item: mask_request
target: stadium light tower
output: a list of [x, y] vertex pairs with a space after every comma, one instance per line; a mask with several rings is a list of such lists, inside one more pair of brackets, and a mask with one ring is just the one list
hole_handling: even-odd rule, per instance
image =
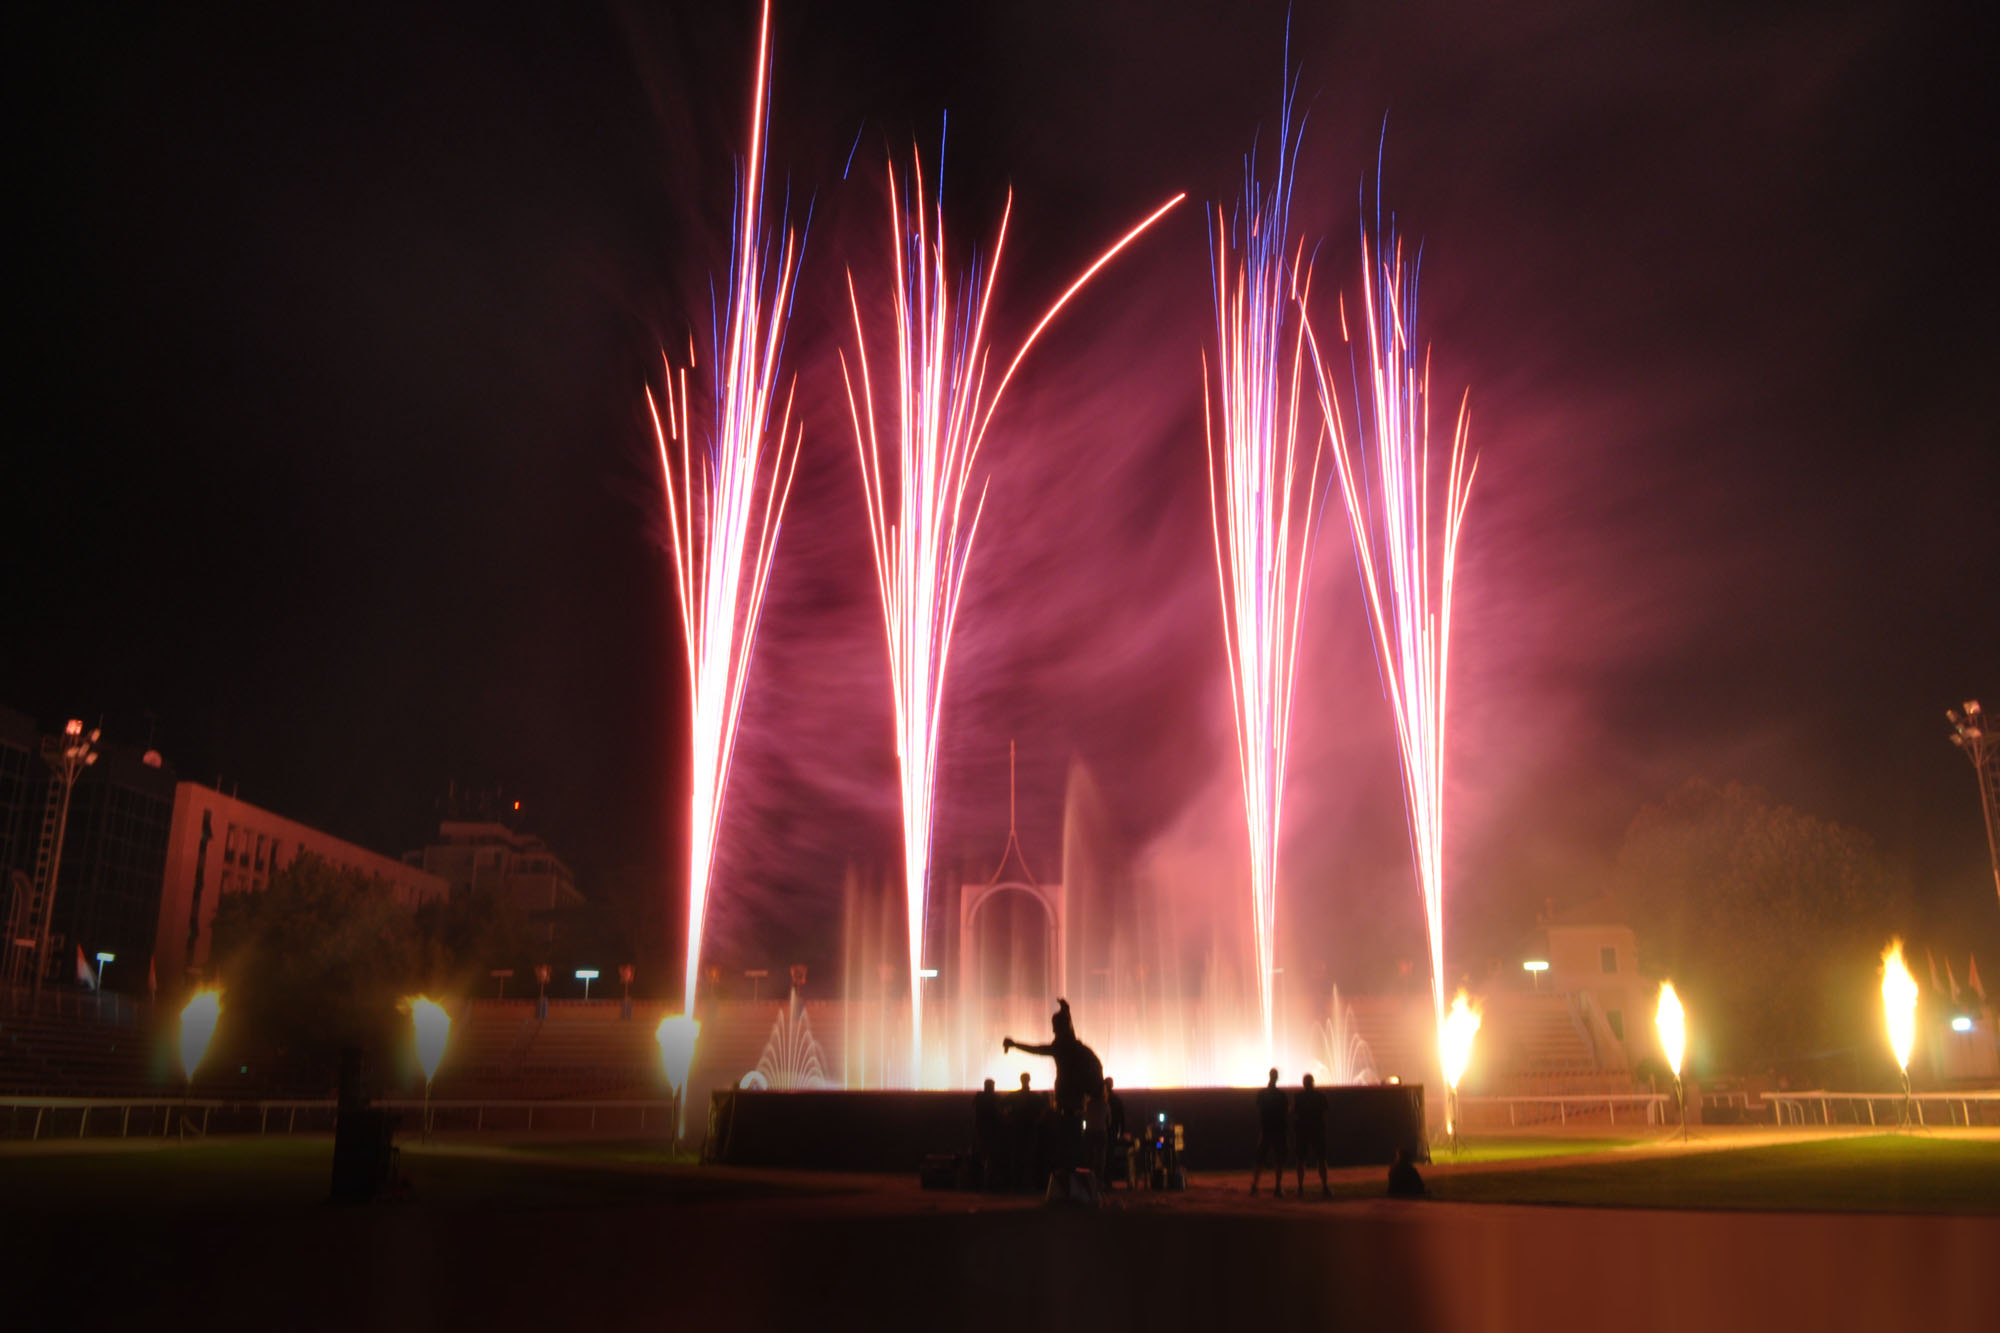
[[47, 737], [42, 746], [43, 756], [51, 771], [51, 787], [38, 844], [33, 888], [37, 899], [35, 917], [30, 1012], [35, 1015], [49, 964], [49, 942], [53, 905], [59, 877], [72, 794], [78, 778], [99, 758], [95, 748], [101, 732], [94, 728], [86, 732], [80, 719], [68, 720], [62, 737]]
[[1985, 723], [1981, 706], [1976, 699], [1964, 703], [1962, 709], [1947, 709], [1947, 716], [1954, 729], [1951, 740], [1972, 762], [1978, 781], [1990, 859], [1995, 881], [1996, 895], [2000, 895], [2000, 838], [1996, 838], [1996, 818], [2000, 818], [2000, 764], [1994, 757], [1994, 738]]

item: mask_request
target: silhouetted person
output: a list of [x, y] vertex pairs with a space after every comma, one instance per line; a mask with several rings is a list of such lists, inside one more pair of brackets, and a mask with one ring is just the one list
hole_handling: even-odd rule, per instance
[[1087, 1103], [1101, 1093], [1104, 1077], [1102, 1063], [1091, 1049], [1076, 1038], [1067, 999], [1058, 998], [1059, 1010], [1052, 1016], [1053, 1040], [1046, 1044], [1019, 1043], [1010, 1037], [1003, 1038], [1003, 1051], [1019, 1050], [1029, 1054], [1054, 1058], [1056, 1067], [1055, 1097], [1058, 1108], [1068, 1114], [1083, 1115]]
[[1005, 1141], [1001, 1102], [993, 1079], [988, 1078], [974, 1098], [975, 1153], [980, 1164], [982, 1183], [990, 1187], [994, 1183], [996, 1163], [1004, 1156]]
[[1420, 1197], [1427, 1194], [1427, 1189], [1413, 1162], [1408, 1149], [1399, 1149], [1395, 1160], [1388, 1173], [1388, 1194], [1393, 1197]]
[[1306, 1166], [1309, 1157], [1316, 1161], [1323, 1195], [1331, 1197], [1327, 1176], [1327, 1153], [1326, 1122], [1328, 1103], [1326, 1095], [1315, 1086], [1314, 1076], [1307, 1072], [1303, 1076], [1301, 1090], [1293, 1097], [1292, 1116], [1297, 1168], [1298, 1193], [1303, 1194]]
[[1286, 1143], [1288, 1100], [1283, 1090], [1278, 1087], [1279, 1071], [1275, 1067], [1269, 1071], [1268, 1085], [1257, 1094], [1256, 1101], [1260, 1128], [1250, 1193], [1257, 1194], [1263, 1168], [1268, 1157], [1274, 1172], [1273, 1197], [1282, 1197], [1282, 1176]]
[[1128, 1132], [1125, 1103], [1115, 1091], [1113, 1078], [1107, 1077], [1103, 1083], [1104, 1093], [1107, 1106], [1107, 1126], [1110, 1134], [1114, 1140], [1121, 1138]]
[[1031, 1089], [1030, 1074], [1022, 1072], [1018, 1090], [1008, 1096], [1007, 1113], [1012, 1182], [1015, 1187], [1031, 1186], [1034, 1182], [1042, 1125], [1047, 1109], [1047, 1098]]
[[[1099, 1176], [1108, 1189], [1111, 1176], [1112, 1159], [1126, 1143], [1127, 1135], [1126, 1111], [1124, 1103], [1115, 1090], [1113, 1080], [1107, 1076], [1103, 1082], [1104, 1137], [1098, 1163]], [[1129, 1150], [1127, 1150], [1128, 1176], [1129, 1181]]]

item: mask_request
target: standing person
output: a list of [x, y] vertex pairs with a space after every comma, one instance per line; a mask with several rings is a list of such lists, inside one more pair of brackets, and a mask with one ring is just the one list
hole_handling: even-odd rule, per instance
[[1037, 1173], [1037, 1153], [1041, 1136], [1041, 1127], [1047, 1108], [1046, 1098], [1032, 1090], [1030, 1074], [1022, 1072], [1019, 1089], [1008, 1097], [1008, 1133], [1011, 1163], [1011, 1185], [1015, 1188], [1033, 1185]]
[[1085, 1139], [1089, 1124], [1096, 1123], [1100, 1133], [1105, 1114], [1102, 1104], [1104, 1069], [1095, 1052], [1076, 1037], [1068, 1000], [1058, 998], [1058, 1011], [1052, 1016], [1053, 1040], [1045, 1044], [1020, 1043], [1009, 1037], [1003, 1038], [1003, 1051], [1017, 1050], [1054, 1059], [1056, 1068], [1054, 1089], [1056, 1114], [1052, 1137], [1056, 1145], [1051, 1164], [1068, 1170], [1094, 1161]]
[[992, 1189], [998, 1178], [996, 1167], [1003, 1156], [1003, 1137], [1001, 1101], [992, 1078], [986, 1078], [981, 1091], [974, 1095], [975, 1153], [980, 1165], [981, 1185]]
[[[1105, 1077], [1103, 1085], [1105, 1112], [1105, 1147], [1100, 1165], [1100, 1175], [1108, 1189], [1112, 1157], [1124, 1149], [1128, 1131], [1125, 1106], [1121, 1097], [1116, 1093], [1113, 1078]], [[1128, 1183], [1130, 1154], [1129, 1149], [1125, 1149]]]
[[1092, 1049], [1077, 1039], [1067, 999], [1058, 999], [1059, 1010], [1052, 1016], [1053, 1040], [1046, 1044], [1020, 1043], [1009, 1037], [1003, 1038], [1003, 1052], [1018, 1050], [1028, 1054], [1053, 1058], [1056, 1066], [1055, 1097], [1058, 1108], [1066, 1114], [1081, 1115], [1089, 1102], [1101, 1094], [1104, 1078], [1102, 1063]]
[[1284, 1091], [1278, 1087], [1279, 1071], [1273, 1067], [1269, 1072], [1268, 1085], [1257, 1093], [1256, 1102], [1260, 1129], [1250, 1192], [1253, 1196], [1257, 1194], [1265, 1161], [1270, 1160], [1274, 1173], [1273, 1196], [1282, 1198], [1282, 1179], [1286, 1143], [1288, 1100]]
[[1294, 1096], [1292, 1108], [1293, 1130], [1296, 1155], [1298, 1194], [1303, 1195], [1306, 1164], [1310, 1155], [1317, 1163], [1323, 1197], [1331, 1197], [1327, 1176], [1327, 1155], [1326, 1122], [1328, 1102], [1325, 1094], [1316, 1088], [1313, 1074], [1307, 1072], [1303, 1077], [1301, 1090]]

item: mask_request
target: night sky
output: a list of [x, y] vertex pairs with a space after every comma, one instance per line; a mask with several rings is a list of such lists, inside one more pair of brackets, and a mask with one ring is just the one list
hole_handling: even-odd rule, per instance
[[[102, 716], [111, 739], [154, 742], [182, 774], [390, 853], [415, 844], [448, 782], [507, 785], [599, 899], [680, 913], [682, 660], [642, 393], [662, 348], [708, 332], [708, 270], [726, 265], [731, 154], [743, 150], [756, 11], [744, 4], [429, 8], [293, 6], [213, 17], [61, 7], [17, 28], [16, 418], [6, 453], [0, 700], [42, 720]], [[1481, 483], [1468, 520], [1455, 647], [1451, 901], [1494, 937], [1601, 883], [1633, 814], [1692, 776], [1760, 783], [1777, 799], [1865, 830], [1916, 885], [1912, 931], [2000, 956], [2000, 929], [1970, 766], [1946, 742], [1945, 707], [1975, 695], [2000, 708], [1993, 222], [1992, 23], [1900, 5], [1661, 5], [1301, 5], [1290, 32], [1306, 126], [1294, 227], [1321, 246], [1319, 289], [1355, 288], [1358, 200], [1384, 143], [1383, 203], [1425, 248], [1422, 315], [1441, 398], [1469, 385]], [[1052, 876], [1071, 758], [1088, 768], [1124, 857], [1235, 871], [1243, 838], [1203, 480], [1199, 353], [1213, 336], [1203, 210], [1235, 199], [1254, 134], [1274, 132], [1287, 32], [1284, 4], [1034, 3], [778, 5], [770, 200], [812, 223], [788, 356], [808, 422], [729, 803], [715, 938], [742, 955], [822, 949], [845, 865], [887, 873], [896, 841], [885, 667], [838, 363], [847, 268], [866, 291], [886, 262], [885, 159], [947, 134], [946, 209], [960, 242], [986, 241], [1011, 183], [1016, 215], [996, 318], [1007, 348], [1082, 262], [1175, 190], [1191, 199], [1090, 288], [1029, 360], [987, 446], [993, 491], [967, 591], [946, 723], [940, 858], [995, 854], [1005, 833], [1006, 740], [1019, 740], [1024, 834]], [[1301, 662], [1283, 898], [1315, 951], [1421, 950], [1392, 744], [1342, 527], [1323, 528]]]

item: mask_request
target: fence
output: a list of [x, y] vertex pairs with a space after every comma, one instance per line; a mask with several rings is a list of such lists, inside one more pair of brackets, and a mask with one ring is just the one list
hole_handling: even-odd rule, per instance
[[[1636, 1094], [1571, 1094], [1555, 1096], [1461, 1096], [1458, 1100], [1461, 1118], [1470, 1121], [1467, 1111], [1506, 1108], [1509, 1127], [1545, 1124], [1554, 1119], [1559, 1125], [1566, 1126], [1572, 1116], [1582, 1119], [1595, 1115], [1600, 1109], [1606, 1112], [1612, 1125], [1616, 1125], [1618, 1109], [1626, 1106], [1630, 1124], [1635, 1110], [1643, 1110], [1645, 1124], [1653, 1125], [1665, 1122], [1663, 1106], [1673, 1100], [1665, 1094], [1640, 1093]], [[1482, 1118], [1497, 1123], [1496, 1116]]]
[[[249, 1101], [184, 1098], [88, 1098], [50, 1097], [0, 1097], [0, 1111], [6, 1112], [0, 1138], [91, 1137], [93, 1123], [98, 1137], [166, 1136], [175, 1133], [281, 1134], [332, 1131], [338, 1104], [332, 1099], [278, 1099]], [[604, 1100], [438, 1099], [427, 1104], [431, 1129], [489, 1132], [543, 1131], [590, 1132], [617, 1130], [639, 1133], [674, 1131], [676, 1103], [672, 1100]], [[423, 1116], [426, 1104], [422, 1098], [375, 1100], [370, 1106]]]
[[[1849, 1123], [1873, 1125], [1897, 1125], [1912, 1117], [1919, 1126], [1935, 1122], [1925, 1118], [1925, 1106], [1943, 1107], [1945, 1125], [1977, 1125], [2000, 1124], [2000, 1090], [1931, 1091], [1911, 1094], [1846, 1093], [1815, 1090], [1799, 1092], [1765, 1091], [1761, 1096], [1772, 1107], [1773, 1124], [1806, 1124], [1809, 1120], [1808, 1107], [1817, 1103], [1822, 1124]], [[1877, 1104], [1886, 1105], [1886, 1114], [1878, 1119]]]

